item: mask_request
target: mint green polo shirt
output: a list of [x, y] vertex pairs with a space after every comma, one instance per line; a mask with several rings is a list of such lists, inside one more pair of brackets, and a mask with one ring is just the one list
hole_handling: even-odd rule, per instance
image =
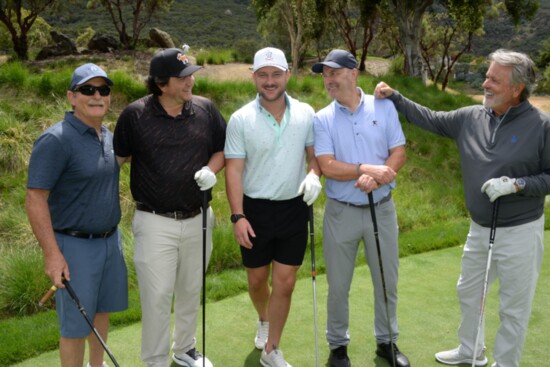
[[306, 174], [306, 155], [305, 148], [314, 144], [313, 124], [314, 110], [310, 105], [301, 102], [285, 94], [287, 108], [280, 124], [278, 124], [272, 115], [261, 106], [259, 96], [235, 112], [231, 117], [228, 124], [224, 152], [226, 159], [245, 159], [245, 165], [243, 175], [243, 190], [245, 195], [252, 198], [275, 200], [287, 200], [297, 197], [299, 186]]

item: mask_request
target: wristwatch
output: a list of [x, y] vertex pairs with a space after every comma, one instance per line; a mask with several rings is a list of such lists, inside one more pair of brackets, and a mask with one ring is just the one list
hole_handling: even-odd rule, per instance
[[239, 220], [247, 217], [243, 214], [231, 214], [230, 219], [233, 224], [234, 224]]
[[515, 181], [514, 185], [516, 186], [517, 190], [516, 192], [518, 192], [524, 189], [526, 185], [526, 183], [524, 179], [522, 178], [517, 178]]

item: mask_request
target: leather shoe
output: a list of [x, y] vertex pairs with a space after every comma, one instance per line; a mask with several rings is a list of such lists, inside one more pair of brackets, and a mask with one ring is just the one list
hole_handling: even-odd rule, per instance
[[[389, 365], [392, 366], [393, 361], [391, 349], [392, 349], [390, 343], [382, 343], [377, 345], [376, 354], [380, 357], [388, 361]], [[405, 355], [400, 352], [396, 344], [392, 342], [393, 346], [393, 352], [395, 356], [395, 367], [410, 367], [410, 363], [408, 359]]]
[[349, 358], [347, 354], [347, 346], [341, 346], [337, 348], [332, 350], [331, 351], [329, 359], [329, 363], [330, 367], [351, 367], [351, 364]]

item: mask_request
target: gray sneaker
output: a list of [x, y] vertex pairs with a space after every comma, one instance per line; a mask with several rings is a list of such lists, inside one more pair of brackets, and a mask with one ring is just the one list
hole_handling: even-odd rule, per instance
[[258, 320], [257, 323], [257, 332], [254, 340], [255, 346], [257, 349], [262, 350], [264, 349], [268, 338], [269, 327], [269, 323], [268, 321], [264, 321]]
[[[449, 365], [468, 364], [472, 365], [472, 356], [465, 355], [460, 352], [460, 347], [454, 348], [456, 349], [436, 353], [435, 357], [438, 362]], [[483, 349], [477, 357], [475, 361], [475, 366], [484, 366], [489, 362], [485, 355], [485, 347]]]
[[268, 355], [266, 352], [264, 348], [261, 354], [260, 362], [262, 366], [267, 367], [293, 367], [284, 360], [283, 352], [276, 348], [274, 348]]

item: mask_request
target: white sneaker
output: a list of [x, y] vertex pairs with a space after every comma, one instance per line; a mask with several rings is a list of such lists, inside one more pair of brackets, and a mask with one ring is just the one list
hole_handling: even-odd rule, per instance
[[[449, 365], [468, 364], [472, 365], [472, 357], [460, 353], [460, 347], [454, 348], [456, 349], [435, 353], [435, 359], [441, 363]], [[489, 362], [485, 355], [485, 348], [484, 348], [477, 357], [475, 362], [475, 366], [484, 366]]]
[[275, 348], [268, 354], [266, 353], [265, 348], [262, 350], [260, 362], [262, 366], [267, 367], [293, 367], [287, 363], [284, 359], [283, 353], [279, 349]]
[[172, 358], [175, 363], [181, 366], [190, 367], [203, 367], [203, 357], [204, 359], [204, 363], [205, 367], [211, 367], [213, 366], [209, 359], [205, 357], [194, 348], [184, 354], [180, 355], [172, 354]]
[[257, 332], [254, 340], [255, 346], [257, 349], [262, 350], [264, 349], [268, 338], [269, 326], [269, 322], [267, 321], [263, 321], [259, 320], [258, 322], [257, 320]]
[[[108, 367], [108, 365], [104, 362], [103, 362], [101, 367]], [[88, 361], [87, 367], [91, 367], [91, 365]]]

